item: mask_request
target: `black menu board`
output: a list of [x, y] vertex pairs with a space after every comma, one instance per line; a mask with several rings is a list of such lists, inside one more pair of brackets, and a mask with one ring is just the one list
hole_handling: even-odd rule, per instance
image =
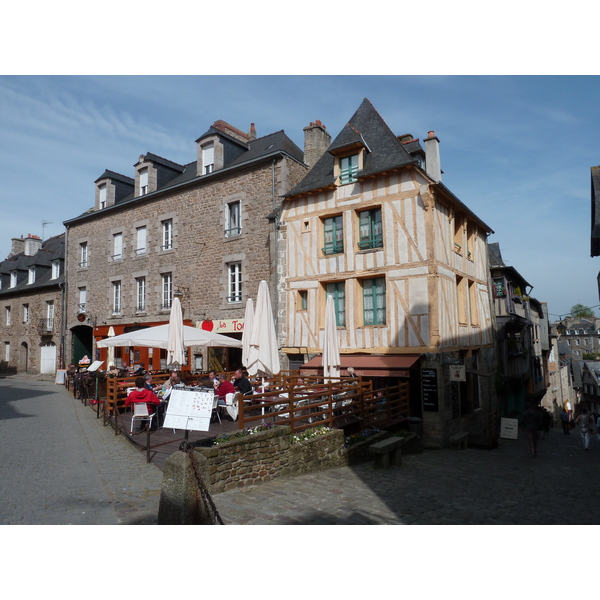
[[422, 373], [423, 407], [424, 411], [439, 411], [438, 394], [437, 370], [432, 368], [431, 369], [423, 368]]

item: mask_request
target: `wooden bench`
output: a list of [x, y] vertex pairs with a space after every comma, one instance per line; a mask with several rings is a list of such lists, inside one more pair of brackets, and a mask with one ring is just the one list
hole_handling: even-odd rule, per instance
[[387, 469], [390, 465], [400, 466], [402, 461], [401, 452], [401, 448], [405, 439], [398, 436], [392, 436], [369, 446], [369, 451], [375, 455], [375, 468]]
[[459, 450], [466, 449], [468, 441], [469, 435], [468, 431], [463, 433], [460, 433], [450, 436], [449, 441], [450, 445], [450, 449]]

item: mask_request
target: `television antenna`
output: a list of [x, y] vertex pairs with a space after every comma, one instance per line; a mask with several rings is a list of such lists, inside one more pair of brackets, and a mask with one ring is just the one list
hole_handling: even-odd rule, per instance
[[42, 220], [41, 225], [42, 223], [42, 241], [43, 241], [45, 236], [44, 234], [45, 226], [49, 224], [51, 224], [53, 223], [45, 220]]

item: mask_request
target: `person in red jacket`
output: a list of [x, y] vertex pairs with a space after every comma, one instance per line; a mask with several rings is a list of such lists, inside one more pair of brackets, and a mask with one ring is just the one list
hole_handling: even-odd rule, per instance
[[161, 413], [160, 409], [161, 405], [160, 399], [156, 395], [156, 394], [145, 386], [145, 378], [140, 376], [136, 378], [135, 383], [137, 389], [131, 391], [128, 395], [125, 401], [125, 407], [138, 403], [146, 403], [149, 407], [149, 412], [152, 413], [158, 411], [157, 418], [161, 419]]
[[225, 397], [227, 393], [235, 393], [236, 391], [235, 387], [231, 382], [227, 380], [226, 375], [223, 373], [218, 376], [219, 381], [219, 385], [215, 387], [215, 391], [220, 401], [225, 401]]

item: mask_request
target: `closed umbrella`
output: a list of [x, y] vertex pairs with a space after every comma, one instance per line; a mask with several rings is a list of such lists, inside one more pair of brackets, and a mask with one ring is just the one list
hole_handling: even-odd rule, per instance
[[183, 328], [183, 315], [179, 298], [175, 297], [172, 303], [169, 321], [169, 328], [167, 348], [167, 364], [176, 364], [180, 366], [185, 363], [185, 354]]
[[325, 323], [322, 358], [323, 370], [325, 379], [338, 378], [340, 375], [340, 368], [341, 362], [340, 358], [336, 319], [333, 297], [328, 294], [326, 304]]
[[[107, 369], [110, 369], [115, 363], [115, 355], [114, 346], [108, 347], [107, 356]], [[115, 332], [113, 326], [110, 326], [108, 333], [108, 337], [111, 338], [115, 336]]]
[[280, 372], [280, 364], [277, 340], [269, 292], [267, 282], [262, 279], [259, 286], [250, 339], [250, 347], [247, 368], [249, 374], [253, 376], [260, 375], [263, 379], [264, 388], [264, 377], [272, 377]]
[[247, 299], [244, 322], [244, 327], [242, 335], [242, 364], [247, 367], [249, 361], [250, 343], [250, 339], [254, 314], [254, 306], [252, 298]]

